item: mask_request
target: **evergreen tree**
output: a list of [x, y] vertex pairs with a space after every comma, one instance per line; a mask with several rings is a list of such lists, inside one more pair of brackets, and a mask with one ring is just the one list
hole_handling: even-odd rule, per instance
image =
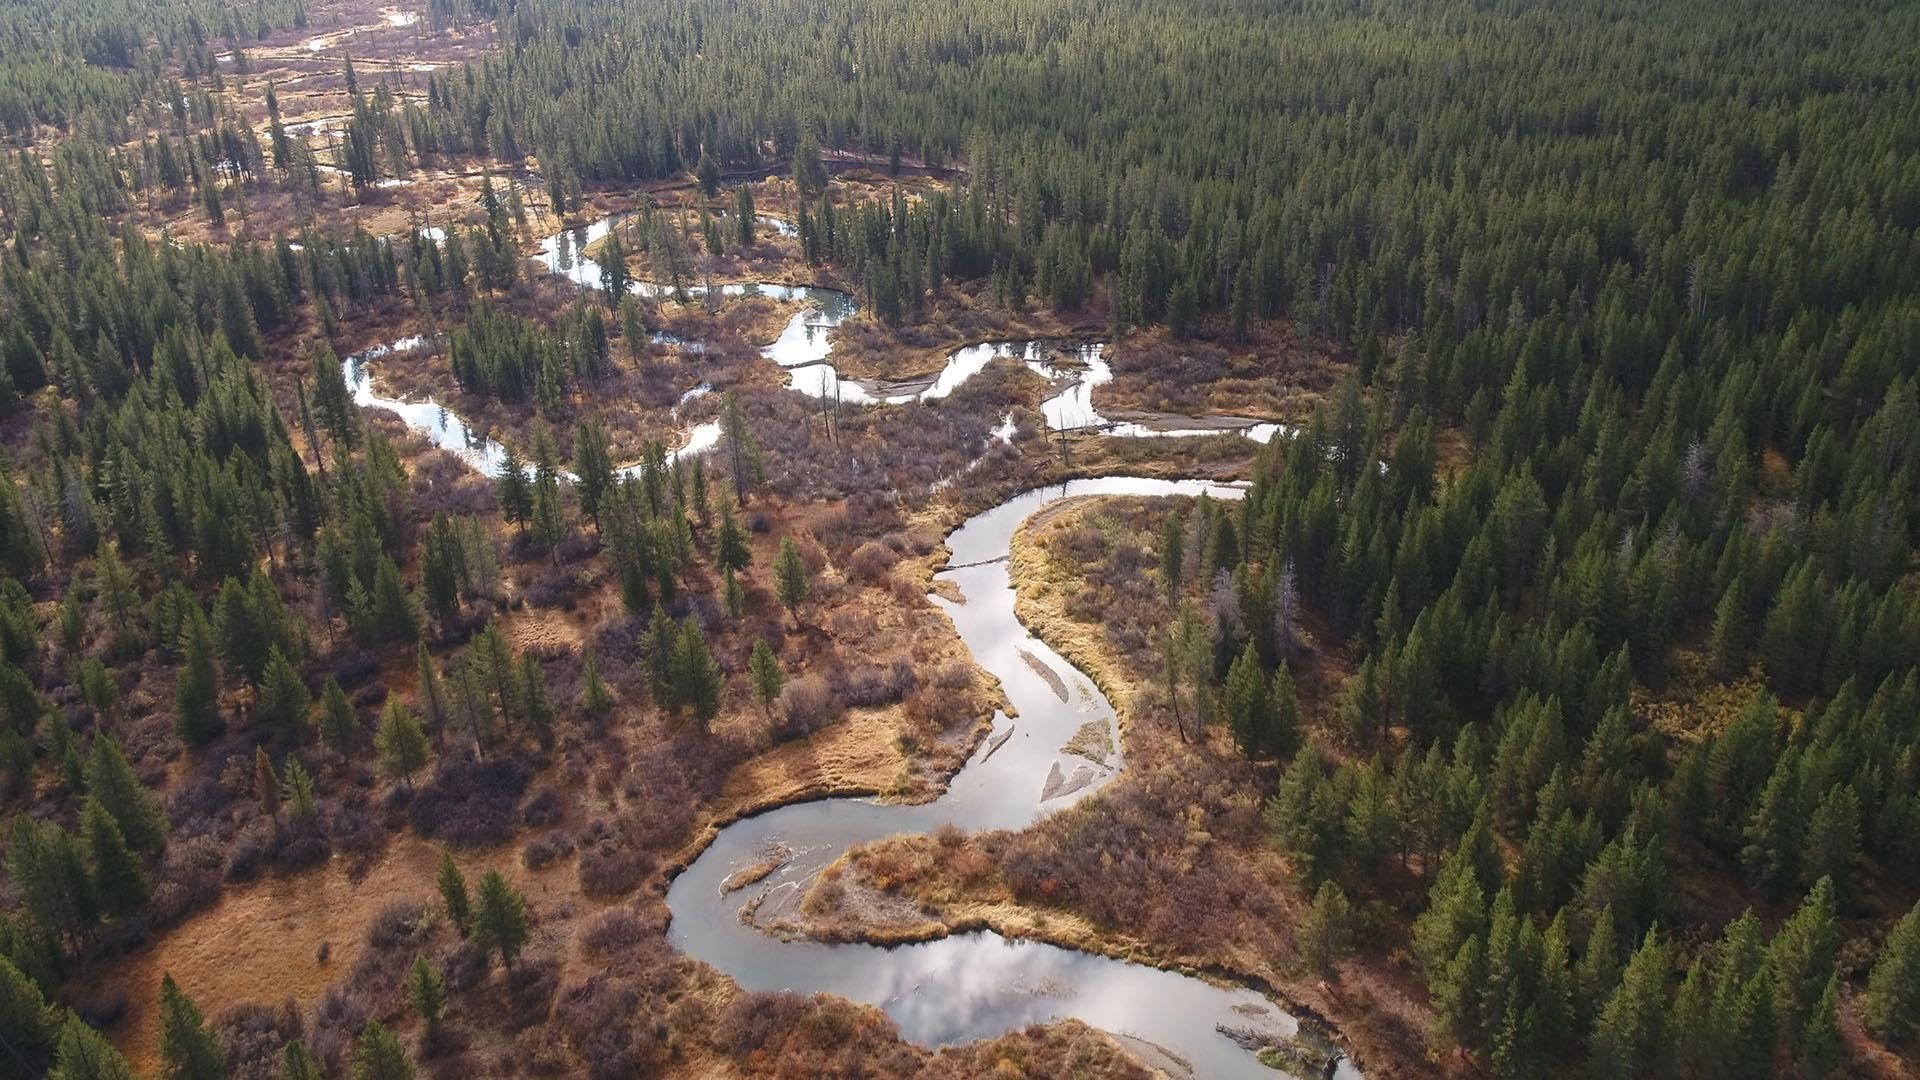
[[378, 561], [369, 600], [369, 608], [364, 635], [373, 642], [410, 641], [418, 638], [418, 619], [412, 598], [405, 588], [397, 566], [389, 556], [381, 555]]
[[438, 1023], [441, 1018], [445, 1000], [445, 987], [443, 979], [427, 960], [424, 954], [417, 954], [407, 981], [407, 995], [409, 1003], [430, 1028]]
[[1169, 514], [1162, 521], [1159, 543], [1159, 549], [1162, 584], [1170, 605], [1176, 603], [1182, 583], [1182, 575], [1185, 562], [1184, 533], [1181, 522], [1176, 515]]
[[810, 590], [809, 574], [797, 547], [790, 538], [782, 538], [774, 568], [777, 594], [780, 602], [798, 625], [797, 609], [806, 599]]
[[1902, 1044], [1910, 1039], [1920, 1018], [1920, 903], [1916, 903], [1892, 928], [1880, 950], [1869, 975], [1862, 1014], [1867, 1027], [1876, 1037], [1891, 1044]]
[[737, 620], [743, 616], [745, 609], [745, 596], [744, 589], [732, 568], [726, 568], [723, 577], [723, 604], [727, 614], [731, 618]]
[[1826, 879], [1837, 884], [1856, 881], [1856, 866], [1860, 852], [1860, 802], [1851, 785], [1841, 785], [1828, 792], [1815, 811], [1808, 826], [1799, 863], [1804, 880], [1811, 883]]
[[502, 515], [505, 520], [518, 526], [523, 530], [532, 517], [533, 497], [524, 466], [511, 445], [503, 447], [503, 453], [497, 485], [497, 498]]
[[221, 714], [219, 710], [219, 671], [213, 662], [213, 632], [197, 604], [186, 624], [186, 658], [173, 685], [173, 730], [189, 748], [200, 748], [221, 734]]
[[304, 681], [284, 654], [277, 646], [272, 649], [258, 689], [257, 718], [277, 736], [284, 739], [299, 739], [304, 733], [312, 699]]
[[15, 821], [7, 852], [8, 873], [18, 900], [35, 922], [68, 943], [78, 943], [90, 935], [99, 917], [90, 874], [78, 842], [56, 823], [20, 818]]
[[464, 877], [448, 852], [444, 853], [436, 875], [436, 887], [441, 897], [446, 913], [462, 936], [466, 936], [471, 928], [471, 911], [470, 900]]
[[327, 746], [343, 758], [351, 758], [358, 740], [360, 720], [336, 678], [329, 675], [323, 687], [321, 702], [321, 735]]
[[484, 951], [498, 953], [503, 964], [509, 968], [528, 939], [530, 931], [524, 900], [518, 892], [508, 885], [497, 871], [490, 870], [483, 878], [477, 893], [472, 916], [472, 934], [475, 944]]
[[1300, 745], [1303, 722], [1292, 679], [1287, 664], [1283, 662], [1275, 670], [1269, 685], [1269, 698], [1264, 716], [1268, 727], [1259, 741], [1265, 752], [1282, 758], [1292, 755]]
[[1669, 953], [1657, 930], [1651, 930], [1629, 961], [1616, 988], [1601, 1011], [1594, 1031], [1589, 1074], [1597, 1079], [1660, 1074], [1669, 1049], [1666, 1039], [1669, 1000], [1666, 985], [1669, 975]]
[[585, 652], [582, 670], [582, 684], [579, 706], [588, 716], [598, 717], [604, 716], [613, 709], [614, 701], [612, 690], [605, 682], [601, 674], [596, 653], [590, 649]]
[[297, 758], [289, 756], [282, 771], [281, 798], [292, 821], [299, 822], [312, 818], [317, 808], [314, 785], [311, 775]]
[[1261, 669], [1256, 645], [1250, 640], [1229, 669], [1222, 693], [1222, 708], [1233, 736], [1242, 753], [1251, 758], [1262, 752], [1270, 724], [1267, 712], [1270, 702], [1270, 693]]
[[1822, 878], [1776, 935], [1767, 953], [1774, 986], [1773, 1010], [1776, 1021], [1790, 1048], [1797, 1044], [1797, 1038], [1835, 968], [1839, 939], [1832, 879]]
[[706, 645], [696, 620], [690, 616], [683, 623], [673, 656], [672, 671], [673, 700], [691, 706], [703, 731], [720, 710], [724, 689], [724, 677]]
[[145, 875], [136, 856], [127, 843], [117, 822], [96, 797], [88, 797], [81, 818], [81, 832], [93, 864], [93, 891], [102, 912], [111, 918], [130, 914], [146, 901], [148, 893]]
[[350, 1074], [353, 1080], [413, 1080], [416, 1071], [397, 1035], [376, 1020], [370, 1020], [354, 1043]]
[[452, 718], [452, 707], [438, 670], [424, 642], [416, 644], [416, 702], [427, 728], [437, 740], [442, 738]]
[[520, 714], [534, 731], [540, 743], [545, 748], [553, 744], [553, 709], [548, 691], [544, 670], [530, 652], [520, 654], [519, 673], [516, 680], [521, 695]]
[[278, 1080], [323, 1080], [323, 1075], [318, 1063], [307, 1049], [302, 1041], [295, 1039], [288, 1043], [283, 1054], [281, 1067]]
[[117, 1050], [75, 1013], [69, 1012], [59, 1034], [54, 1068], [47, 1073], [47, 1080], [136, 1080], [134, 1072]]
[[51, 1062], [56, 1043], [56, 1014], [48, 1006], [38, 985], [19, 970], [10, 958], [0, 954], [0, 1043], [10, 1060], [27, 1075], [33, 1075]]
[[86, 787], [91, 796], [99, 801], [118, 825], [127, 843], [138, 852], [149, 853], [157, 851], [164, 845], [166, 836], [166, 819], [157, 799], [138, 779], [117, 740], [104, 733], [94, 739], [87, 766]]
[[1332, 977], [1336, 963], [1350, 952], [1353, 916], [1351, 905], [1344, 892], [1331, 880], [1321, 884], [1295, 933], [1302, 961], [1313, 975], [1320, 978]]
[[375, 740], [382, 771], [389, 777], [398, 776], [403, 778], [408, 790], [412, 791], [412, 776], [427, 763], [429, 742], [416, 717], [396, 699], [390, 698], [380, 721]]
[[227, 1063], [216, 1034], [206, 1023], [199, 1009], [179, 988], [170, 974], [165, 974], [161, 986], [161, 1055], [166, 1067], [165, 1074], [172, 1080], [224, 1080], [227, 1074]]
[[785, 677], [777, 658], [764, 640], [756, 640], [749, 661], [749, 673], [755, 696], [765, 714], [770, 716], [773, 703], [777, 700], [785, 684]]

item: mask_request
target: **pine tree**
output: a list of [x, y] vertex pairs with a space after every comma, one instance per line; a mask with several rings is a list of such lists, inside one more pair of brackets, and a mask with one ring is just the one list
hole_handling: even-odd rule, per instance
[[1665, 1038], [1669, 1004], [1666, 986], [1669, 975], [1669, 953], [1656, 928], [1650, 931], [1626, 966], [1619, 984], [1602, 1009], [1594, 1031], [1589, 1074], [1597, 1079], [1654, 1075], [1662, 1071], [1662, 1061], [1670, 1049]]
[[623, 304], [629, 293], [631, 277], [626, 263], [627, 257], [619, 228], [610, 229], [596, 260], [600, 268], [599, 284], [609, 304]]
[[806, 599], [810, 590], [810, 584], [808, 572], [797, 547], [790, 537], [782, 539], [774, 568], [777, 594], [780, 602], [798, 625], [797, 609]]
[[69, 1011], [59, 1034], [54, 1068], [47, 1073], [47, 1080], [137, 1080], [134, 1072], [116, 1049], [75, 1013]]
[[1746, 670], [1747, 630], [1747, 586], [1744, 575], [1737, 575], [1722, 596], [1716, 608], [1709, 649], [1709, 665], [1714, 674], [1721, 679], [1732, 679]]
[[1839, 941], [1833, 881], [1822, 877], [1776, 935], [1768, 950], [1768, 962], [1774, 982], [1773, 1011], [1779, 1027], [1791, 1050], [1835, 967]]
[[743, 570], [751, 564], [751, 552], [745, 531], [741, 527], [730, 505], [723, 497], [721, 501], [721, 513], [715, 544], [715, 561], [720, 568], [729, 572]]
[[321, 734], [327, 746], [343, 758], [351, 758], [358, 740], [360, 720], [336, 678], [329, 675], [322, 689]]
[[88, 797], [81, 818], [81, 831], [93, 864], [93, 891], [102, 912], [110, 918], [130, 914], [146, 901], [148, 893], [146, 878], [137, 858], [126, 842], [118, 824], [97, 798]]
[[405, 588], [397, 566], [390, 557], [383, 555], [378, 560], [370, 597], [368, 636], [374, 642], [410, 641], [418, 638], [418, 617], [412, 598]]
[[475, 902], [472, 921], [472, 934], [475, 944], [485, 952], [498, 952], [503, 964], [509, 968], [528, 939], [530, 930], [523, 897], [506, 882], [497, 871], [491, 870], [482, 878]]
[[737, 620], [743, 616], [745, 609], [745, 592], [732, 568], [728, 568], [724, 571], [723, 590], [723, 604], [728, 617]]
[[443, 979], [427, 960], [424, 954], [417, 954], [407, 982], [407, 995], [409, 1003], [430, 1028], [440, 1021], [445, 1001], [445, 987]]
[[323, 1080], [323, 1075], [318, 1063], [300, 1040], [296, 1039], [288, 1043], [283, 1054], [281, 1067], [278, 1080]]
[[1815, 811], [1808, 826], [1799, 865], [1803, 879], [1810, 884], [1825, 878], [1835, 882], [1837, 892], [1840, 885], [1856, 881], [1856, 866], [1860, 853], [1860, 821], [1862, 813], [1859, 799], [1851, 785], [1841, 785], [1828, 792]]
[[1603, 1008], [1616, 989], [1621, 975], [1620, 952], [1613, 909], [1609, 905], [1597, 915], [1574, 973], [1576, 1011], [1583, 1024], [1589, 1027], [1597, 1021]]
[[280, 738], [298, 740], [304, 733], [312, 699], [306, 685], [284, 653], [276, 646], [271, 650], [258, 691], [257, 715], [259, 720]]
[[443, 738], [452, 717], [452, 708], [438, 670], [424, 642], [416, 645], [416, 702], [427, 728], [437, 741]]
[[429, 742], [416, 717], [395, 698], [389, 698], [375, 737], [382, 772], [391, 777], [402, 777], [408, 790], [412, 790], [412, 776], [427, 763]]
[[354, 1043], [350, 1074], [353, 1080], [413, 1080], [416, 1072], [407, 1052], [397, 1036], [377, 1020], [370, 1020]]
[[165, 974], [161, 986], [161, 1053], [169, 1080], [225, 1080], [227, 1063], [215, 1032], [207, 1025], [199, 1009], [179, 988], [170, 974]]
[[602, 677], [596, 653], [590, 649], [585, 652], [582, 671], [582, 685], [579, 704], [581, 710], [589, 716], [600, 717], [610, 712], [614, 704], [613, 692]]
[[56, 1015], [48, 1006], [39, 986], [29, 978], [4, 954], [0, 954], [0, 1049], [6, 1052], [7, 1058], [26, 1075], [36, 1075], [50, 1063], [56, 1046]]
[[1332, 977], [1336, 963], [1351, 951], [1352, 921], [1353, 917], [1351, 905], [1344, 892], [1331, 880], [1321, 884], [1309, 908], [1296, 929], [1295, 936], [1303, 962], [1311, 973], [1319, 978]]
[[1845, 1057], [1839, 1022], [1839, 976], [1837, 971], [1829, 976], [1810, 1012], [1800, 1035], [1798, 1057], [1802, 1074], [1815, 1079], [1832, 1075]]
[[1430, 981], [1450, 963], [1468, 938], [1483, 933], [1486, 925], [1486, 900], [1471, 860], [1457, 853], [1446, 861], [1430, 890], [1428, 909], [1415, 919], [1412, 929], [1413, 952]]
[[521, 696], [520, 713], [535, 733], [542, 747], [550, 747], [553, 743], [553, 724], [554, 714], [543, 668], [531, 652], [523, 652], [520, 656], [517, 683]]
[[1268, 726], [1259, 742], [1267, 753], [1283, 758], [1294, 754], [1300, 745], [1303, 722], [1293, 682], [1286, 663], [1282, 662], [1275, 670], [1269, 685], [1269, 699], [1265, 713]]
[[108, 734], [95, 737], [88, 761], [86, 783], [88, 792], [112, 815], [127, 842], [135, 851], [149, 853], [157, 851], [164, 845], [166, 836], [166, 819], [157, 799], [138, 779], [118, 742]]
[[502, 515], [505, 520], [520, 527], [523, 532], [532, 517], [533, 501], [525, 467], [510, 444], [503, 449], [500, 475], [497, 480], [497, 496]]
[[764, 640], [756, 640], [749, 661], [749, 673], [756, 700], [760, 703], [764, 714], [770, 716], [773, 703], [778, 699], [785, 682], [785, 676], [774, 653]]
[[1175, 604], [1179, 595], [1185, 561], [1184, 542], [1184, 530], [1178, 515], [1168, 514], [1162, 521], [1159, 542], [1159, 550], [1162, 585], [1170, 605]]
[[186, 658], [173, 685], [173, 729], [187, 747], [198, 748], [213, 741], [222, 728], [219, 701], [221, 682], [213, 656], [213, 631], [195, 604], [186, 626]]
[[92, 933], [99, 916], [91, 876], [77, 840], [56, 824], [23, 817], [15, 820], [7, 852], [7, 868], [16, 897], [35, 922], [68, 943], [80, 943]]
[[675, 648], [672, 671], [673, 696], [676, 701], [691, 706], [703, 730], [719, 712], [724, 688], [724, 677], [706, 645], [696, 620], [690, 615], [682, 625], [679, 640]]
[[436, 887], [442, 899], [446, 913], [462, 936], [466, 936], [471, 928], [471, 904], [464, 877], [448, 852], [444, 853], [436, 875]]
[[1352, 744], [1363, 750], [1377, 745], [1385, 732], [1385, 704], [1381, 688], [1380, 665], [1373, 657], [1368, 657], [1347, 683], [1339, 707], [1342, 723]]
[[1890, 1044], [1903, 1044], [1910, 1039], [1920, 1018], [1920, 903], [1916, 903], [1893, 927], [1882, 946], [1869, 975], [1862, 1015], [1869, 1030], [1878, 1038]]
[[1267, 714], [1270, 698], [1255, 644], [1250, 640], [1229, 669], [1222, 694], [1222, 706], [1230, 729], [1242, 753], [1251, 759], [1265, 750], [1264, 742], [1270, 726]]
[[289, 818], [293, 821], [298, 822], [310, 819], [316, 811], [316, 799], [314, 786], [311, 775], [297, 758], [288, 756], [282, 773], [281, 800], [287, 809]]

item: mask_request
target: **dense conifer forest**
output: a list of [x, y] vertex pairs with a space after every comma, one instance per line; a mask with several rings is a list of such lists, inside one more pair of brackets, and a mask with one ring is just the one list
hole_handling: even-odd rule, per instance
[[[28, 1076], [799, 1075], [1133, 1075], [1146, 1066], [1091, 1029], [1065, 1023], [933, 1052], [845, 1000], [750, 993], [668, 944], [666, 889], [721, 823], [779, 804], [850, 792], [926, 800], [970, 755], [999, 699], [927, 598], [947, 529], [1036, 483], [1110, 471], [1245, 481], [1244, 497], [1149, 500], [1072, 536], [1086, 586], [1065, 616], [1091, 627], [1140, 772], [1028, 831], [855, 853], [844, 876], [932, 917], [975, 894], [1089, 929], [1077, 945], [1256, 983], [1320, 1014], [1361, 1069], [1376, 1076], [1903, 1076], [1920, 1067], [1920, 7], [1891, 1], [1153, 0], [410, 0], [385, 8], [355, 0], [23, 0], [0, 9], [0, 1074]], [[860, 312], [829, 332], [879, 375], [911, 382], [930, 356], [982, 341], [1098, 339], [1123, 379], [1305, 400], [1270, 444], [1052, 430], [1017, 361], [933, 404], [863, 406], [797, 393], [761, 354], [789, 309], [718, 286], [762, 280], [843, 288]], [[370, 880], [405, 862], [420, 885], [361, 912], [349, 936], [285, 942], [312, 985], [223, 1001], [143, 965], [281, 881]], [[485, 470], [361, 399], [352, 354], [499, 440]], [[588, 281], [559, 277], [541, 238], [615, 213]], [[872, 775], [818, 776], [837, 732], [888, 755]], [[686, 446], [684, 413], [713, 425], [712, 453]]]

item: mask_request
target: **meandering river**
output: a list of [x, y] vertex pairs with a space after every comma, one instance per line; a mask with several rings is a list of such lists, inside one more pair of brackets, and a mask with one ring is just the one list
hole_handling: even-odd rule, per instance
[[[740, 916], [750, 901], [765, 911], [792, 903], [818, 871], [855, 844], [900, 834], [929, 832], [948, 822], [970, 831], [1021, 827], [1110, 783], [1124, 765], [1113, 707], [1089, 679], [1018, 623], [1007, 563], [1011, 539], [1024, 519], [1053, 501], [1085, 495], [1242, 495], [1237, 485], [1108, 476], [1028, 491], [966, 521], [947, 537], [951, 568], [938, 575], [961, 599], [931, 598], [950, 618], [979, 665], [998, 679], [1018, 716], [995, 715], [993, 732], [935, 802], [903, 806], [850, 797], [786, 806], [732, 824], [671, 884], [672, 942], [751, 989], [831, 993], [881, 1007], [912, 1041], [935, 1045], [989, 1037], [1033, 1023], [1068, 1018], [1152, 1044], [1200, 1077], [1269, 1077], [1275, 1074], [1224, 1030], [1299, 1041], [1319, 1052], [1333, 1076], [1358, 1080], [1358, 1069], [1264, 995], [1250, 989], [1217, 986], [1201, 979], [1059, 947], [979, 932], [898, 947], [778, 940]], [[945, 397], [997, 358], [1016, 358], [1059, 388], [1041, 406], [1051, 429], [1098, 429], [1122, 436], [1178, 436], [1235, 431], [1264, 443], [1281, 427], [1222, 417], [1191, 427], [1152, 428], [1108, 422], [1092, 408], [1091, 390], [1111, 376], [1097, 344], [1081, 346], [1070, 368], [1052, 361], [1040, 342], [984, 343], [957, 350], [939, 374], [909, 383], [879, 385], [842, 378], [829, 362], [828, 331], [858, 310], [852, 296], [833, 290], [761, 283], [719, 286], [724, 295], [762, 294], [803, 305], [764, 355], [789, 371], [793, 388], [851, 403], [902, 405]], [[489, 475], [498, 474], [503, 450], [433, 401], [388, 398], [374, 388], [370, 364], [425, 346], [417, 337], [357, 353], [343, 363], [357, 403], [396, 412], [412, 427]], [[582, 253], [618, 222], [613, 217], [547, 239], [538, 258], [544, 267], [589, 288], [600, 288], [600, 267]], [[779, 869], [746, 889], [723, 895], [722, 882], [774, 849], [791, 852]], [[1089, 722], [1106, 726], [1113, 750], [1097, 762], [1061, 749]], [[678, 454], [705, 452], [720, 438], [716, 422], [692, 427]], [[669, 287], [635, 282], [636, 294], [663, 295]], [[683, 395], [681, 405], [705, 393], [704, 384]]]

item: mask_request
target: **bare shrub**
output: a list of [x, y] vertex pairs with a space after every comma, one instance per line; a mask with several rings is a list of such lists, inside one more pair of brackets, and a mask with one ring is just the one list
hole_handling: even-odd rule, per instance
[[629, 908], [611, 908], [598, 916], [582, 931], [581, 940], [584, 950], [590, 954], [602, 954], [625, 949], [638, 943], [646, 935], [646, 929], [638, 915]]
[[779, 698], [777, 737], [787, 739], [803, 737], [836, 720], [845, 708], [828, 682], [818, 675], [810, 673], [787, 683]]
[[289, 1041], [304, 1036], [304, 1022], [295, 1004], [290, 997], [277, 1008], [254, 1003], [237, 1004], [220, 1011], [214, 1022], [220, 1044], [225, 1054], [229, 1077], [233, 1080], [278, 1080], [284, 1048]]
[[151, 927], [158, 928], [174, 924], [192, 912], [213, 902], [219, 894], [222, 873], [226, 860], [218, 842], [205, 836], [171, 843], [167, 849], [159, 879], [144, 913]]
[[616, 896], [631, 892], [652, 873], [657, 864], [650, 855], [619, 841], [608, 841], [580, 853], [578, 874], [582, 889], [591, 896]]
[[522, 848], [522, 862], [529, 869], [541, 869], [574, 853], [573, 841], [562, 832], [555, 830], [529, 842]]
[[542, 827], [556, 824], [564, 815], [564, 804], [559, 794], [551, 788], [543, 787], [536, 790], [521, 808], [521, 822], [530, 827]]
[[351, 1044], [364, 1027], [369, 1017], [365, 1006], [351, 990], [337, 983], [328, 987], [315, 1007], [309, 1027], [312, 1033], [309, 1048], [328, 1075], [343, 1075], [346, 1058]]
[[483, 763], [461, 754], [442, 758], [431, 781], [421, 786], [409, 810], [409, 819], [416, 831], [458, 847], [488, 846], [509, 840], [516, 828], [516, 806], [533, 772], [528, 764], [513, 758], [494, 758]]
[[599, 1080], [645, 1075], [657, 1069], [668, 1057], [668, 1034], [665, 1025], [650, 1016], [654, 1011], [642, 990], [630, 980], [602, 973], [567, 989], [555, 1012], [560, 1028], [587, 1066], [589, 1075]]
[[881, 584], [898, 561], [897, 553], [880, 543], [869, 541], [860, 545], [853, 553], [848, 564], [852, 575], [868, 584]]
[[898, 703], [918, 687], [918, 676], [910, 659], [897, 655], [885, 666], [866, 667], [851, 671], [837, 669], [831, 676], [835, 693], [848, 705], [854, 707], [874, 707]]
[[508, 972], [507, 987], [510, 1010], [508, 1021], [512, 1030], [522, 1030], [541, 1024], [547, 1017], [558, 989], [560, 969], [560, 960], [549, 952], [524, 957]]
[[490, 970], [489, 954], [479, 948], [472, 941], [463, 939], [451, 943], [441, 950], [437, 959], [437, 966], [449, 991], [457, 993], [478, 985], [485, 981]]

